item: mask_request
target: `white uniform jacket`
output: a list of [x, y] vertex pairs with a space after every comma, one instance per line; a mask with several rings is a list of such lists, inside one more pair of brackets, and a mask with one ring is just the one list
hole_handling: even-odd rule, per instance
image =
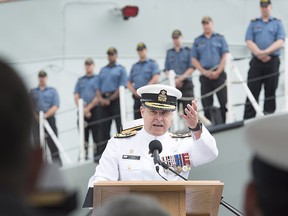
[[[143, 127], [135, 136], [124, 138], [116, 138], [114, 137], [110, 139], [104, 152], [103, 153], [96, 170], [95, 174], [89, 179], [89, 187], [93, 187], [93, 184], [97, 181], [120, 181], [163, 180], [157, 173], [155, 170], [153, 159], [149, 153], [149, 143], [153, 140], [158, 139], [162, 144], [162, 151], [160, 154], [160, 158], [167, 156], [180, 155], [184, 153], [188, 153], [190, 161], [191, 167], [195, 167], [209, 162], [215, 159], [218, 155], [218, 151], [214, 137], [210, 133], [203, 125], [201, 137], [197, 140], [195, 140], [193, 135], [183, 138], [173, 138], [168, 132], [161, 136], [156, 137], [147, 133]], [[169, 180], [180, 180], [180, 177], [160, 167], [160, 174]], [[189, 170], [185, 172], [183, 170], [180, 174], [187, 178], [189, 174]]]

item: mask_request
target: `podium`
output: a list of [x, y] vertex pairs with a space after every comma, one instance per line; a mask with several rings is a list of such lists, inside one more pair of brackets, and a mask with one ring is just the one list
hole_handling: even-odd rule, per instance
[[148, 181], [105, 181], [95, 183], [93, 194], [93, 210], [97, 212], [97, 208], [101, 206], [103, 202], [104, 202], [113, 196], [123, 194], [137, 194], [148, 195], [156, 198], [163, 207], [174, 216], [217, 216], [218, 214], [219, 206], [221, 201], [224, 184], [219, 181]]

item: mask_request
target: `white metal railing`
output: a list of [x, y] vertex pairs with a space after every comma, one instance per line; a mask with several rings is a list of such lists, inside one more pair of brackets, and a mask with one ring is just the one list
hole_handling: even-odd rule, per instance
[[81, 162], [85, 160], [85, 129], [84, 112], [84, 103], [83, 99], [80, 98], [78, 101], [78, 109], [79, 133], [79, 161]]
[[[173, 116], [172, 127], [173, 131], [178, 131], [179, 127], [179, 116], [177, 112], [173, 112]], [[173, 87], [175, 87], [175, 80], [176, 74], [174, 70], [170, 70], [168, 73], [169, 81], [169, 85]]]
[[[43, 150], [44, 153], [45, 151], [45, 129], [57, 147], [61, 156], [63, 156], [68, 164], [72, 164], [72, 162], [70, 158], [68, 156], [61, 144], [59, 140], [52, 129], [47, 120], [45, 119], [43, 111], [40, 111], [39, 115], [40, 139], [40, 144]], [[47, 154], [45, 154], [46, 157], [44, 157], [45, 159], [47, 156]]]
[[285, 81], [285, 111], [288, 111], [288, 36], [285, 40], [284, 53], [284, 67], [285, 79], [284, 77]]
[[127, 114], [126, 116], [127, 111], [126, 104], [127, 102], [126, 101], [127, 97], [125, 95], [125, 86], [120, 86], [119, 88], [119, 92], [120, 108], [121, 122], [123, 129], [125, 124], [128, 120], [127, 119]]
[[232, 93], [231, 95], [232, 89], [231, 90], [232, 84], [232, 58], [231, 54], [227, 54], [226, 57], [225, 71], [227, 75], [226, 81], [227, 93], [227, 102], [226, 106], [227, 110], [226, 117], [226, 123], [231, 123], [235, 121], [235, 119], [232, 106]]
[[46, 155], [45, 142], [45, 133], [44, 122], [45, 118], [44, 117], [44, 113], [45, 112], [41, 111], [39, 113], [39, 131], [40, 145], [43, 151], [42, 150], [43, 158], [44, 159], [46, 159]]
[[240, 73], [238, 68], [235, 64], [233, 60], [233, 56], [229, 53], [227, 55], [226, 67], [227, 73], [227, 100], [228, 118], [226, 122], [226, 123], [230, 123], [233, 122], [233, 116], [231, 98], [231, 86], [232, 84], [231, 79], [231, 75], [234, 74], [235, 74], [240, 82], [241, 82], [242, 86], [243, 87], [246, 94], [257, 114], [257, 115], [262, 116], [264, 115], [262, 110], [257, 102], [255, 98], [251, 92], [247, 84], [244, 80]]

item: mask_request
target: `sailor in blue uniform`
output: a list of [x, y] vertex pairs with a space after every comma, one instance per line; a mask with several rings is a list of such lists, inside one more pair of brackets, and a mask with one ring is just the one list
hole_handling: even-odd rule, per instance
[[[204, 95], [208, 93], [223, 85], [226, 80], [226, 74], [224, 70], [226, 59], [226, 55], [228, 51], [228, 46], [225, 38], [221, 35], [213, 31], [213, 22], [210, 16], [205, 16], [202, 20], [202, 24], [204, 33], [195, 39], [192, 49], [192, 64], [199, 70], [201, 74], [200, 79], [201, 85], [201, 89], [202, 101], [205, 116], [214, 123], [213, 120], [214, 117], [211, 114], [211, 109], [213, 105], [213, 95], [207, 96]], [[226, 114], [227, 92], [227, 88], [225, 87], [216, 93], [220, 105], [221, 115], [221, 123], [225, 123], [226, 119]]]
[[87, 58], [84, 63], [86, 72], [85, 75], [78, 79], [75, 87], [74, 94], [74, 100], [76, 105], [78, 106], [78, 100], [81, 98], [84, 102], [84, 119], [87, 124], [84, 131], [84, 136], [85, 144], [84, 142], [85, 153], [85, 157], [86, 161], [88, 158], [89, 136], [89, 132], [91, 131], [93, 139], [93, 144], [94, 158], [97, 153], [97, 145], [100, 141], [99, 124], [97, 124], [97, 120], [99, 120], [99, 110], [98, 103], [99, 105], [99, 100], [96, 95], [96, 93], [99, 87], [99, 79], [98, 75], [94, 75], [94, 71], [95, 65], [93, 59]]
[[[30, 93], [34, 104], [35, 120], [33, 126], [33, 133], [34, 145], [40, 145], [39, 130], [39, 112], [43, 110], [45, 119], [46, 119], [57, 137], [58, 133], [56, 125], [55, 114], [58, 109], [60, 104], [58, 92], [55, 88], [49, 87], [47, 85], [47, 73], [43, 70], [38, 73], [39, 84], [37, 88], [32, 89]], [[53, 163], [57, 164], [62, 167], [62, 162], [60, 157], [58, 148], [48, 133], [46, 133], [46, 140], [51, 153]]]
[[139, 95], [137, 94], [136, 90], [141, 87], [148, 84], [155, 84], [158, 82], [159, 74], [160, 72], [159, 67], [156, 61], [148, 58], [147, 55], [147, 48], [145, 44], [143, 43], [139, 43], [136, 48], [139, 56], [139, 61], [133, 65], [130, 74], [127, 84], [127, 86], [130, 90], [132, 92], [132, 96], [134, 100], [134, 119], [138, 119], [141, 118], [140, 108], [141, 104]]
[[94, 159], [97, 161], [100, 159], [101, 155], [105, 148], [108, 140], [110, 139], [110, 131], [113, 118], [116, 122], [117, 131], [120, 132], [121, 124], [120, 112], [119, 89], [120, 86], [127, 86], [127, 74], [125, 68], [116, 62], [117, 58], [117, 51], [115, 47], [110, 47], [107, 52], [109, 64], [102, 68], [99, 74], [99, 88], [97, 91], [97, 95], [100, 100], [100, 112], [101, 118], [106, 120], [100, 125], [101, 129], [101, 135], [102, 133], [101, 142], [99, 148], [98, 157]]
[[[249, 25], [247, 31], [245, 40], [248, 47], [252, 53], [253, 56], [250, 62], [250, 68], [248, 72], [248, 86], [256, 100], [258, 101], [260, 92], [263, 84], [265, 92], [264, 113], [269, 114], [274, 112], [276, 108], [276, 103], [275, 94], [278, 84], [280, 60], [279, 57], [280, 53], [280, 49], [284, 42], [285, 38], [285, 32], [281, 20], [271, 16], [271, 4], [270, 0], [260, 0], [261, 13], [261, 17], [252, 20]], [[244, 119], [252, 118], [256, 116], [256, 112], [247, 97], [244, 114]], [[255, 79], [257, 80], [249, 82], [250, 79]], [[257, 78], [264, 76], [262, 80]]]
[[186, 47], [183, 46], [182, 37], [182, 32], [179, 30], [173, 30], [172, 35], [173, 43], [174, 47], [168, 50], [166, 55], [165, 66], [165, 72], [169, 72], [168, 71], [173, 69], [176, 74], [175, 84], [176, 88], [180, 90], [182, 92], [182, 96], [184, 97], [188, 97], [191, 99], [187, 100], [178, 100], [178, 110], [179, 108], [179, 104], [182, 103], [183, 107], [183, 112], [185, 108], [190, 102], [194, 96], [193, 84], [191, 76], [194, 70], [192, 63], [191, 52], [190, 48]]

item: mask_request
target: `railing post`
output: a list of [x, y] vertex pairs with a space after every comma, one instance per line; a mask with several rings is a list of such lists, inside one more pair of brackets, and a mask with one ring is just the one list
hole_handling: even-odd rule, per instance
[[232, 90], [231, 88], [232, 86], [231, 78], [232, 74], [232, 56], [229, 52], [226, 57], [226, 62], [225, 69], [227, 76], [226, 82], [227, 92], [227, 102], [226, 106], [227, 110], [226, 117], [226, 123], [231, 123], [235, 121], [234, 115], [232, 109], [233, 109], [232, 104], [232, 94], [231, 96]]
[[124, 86], [120, 86], [119, 89], [120, 106], [120, 110], [121, 122], [122, 128], [125, 124], [126, 121], [127, 123], [126, 112], [126, 103], [125, 92], [125, 88]]
[[261, 109], [255, 98], [251, 92], [247, 84], [244, 80], [239, 71], [236, 65], [233, 62], [232, 67], [233, 71], [236, 75], [239, 81], [241, 82], [247, 96], [252, 105], [256, 112], [259, 116], [264, 116], [264, 114]]
[[43, 159], [46, 163], [47, 159], [46, 156], [45, 139], [45, 135], [44, 120], [45, 120], [44, 116], [44, 112], [42, 111], [40, 111], [39, 114], [39, 137], [40, 145], [42, 149], [43, 157]]
[[47, 132], [59, 150], [59, 154], [60, 154], [64, 157], [68, 164], [72, 164], [72, 161], [71, 160], [65, 152], [60, 142], [59, 141], [59, 140], [52, 129], [47, 120], [45, 118], [44, 122], [44, 126]]
[[84, 103], [83, 99], [80, 98], [78, 101], [78, 107], [79, 129], [79, 139], [80, 148], [79, 161], [84, 161], [85, 157], [85, 153], [84, 140], [85, 139], [84, 136], [85, 123], [84, 122]]
[[284, 54], [284, 66], [285, 82], [285, 111], [288, 111], [288, 38], [285, 39]]
[[[178, 131], [179, 127], [179, 117], [178, 112], [173, 112], [173, 123], [172, 121], [173, 126], [173, 130], [174, 132]], [[175, 87], [175, 79], [176, 75], [174, 71], [175, 70], [170, 70], [169, 73], [169, 85], [173, 87]]]

